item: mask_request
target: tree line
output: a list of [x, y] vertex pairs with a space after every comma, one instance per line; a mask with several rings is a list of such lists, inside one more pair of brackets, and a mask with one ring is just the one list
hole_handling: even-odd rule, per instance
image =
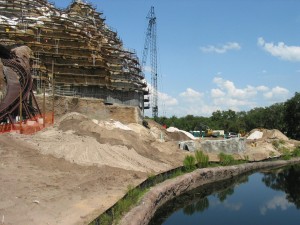
[[277, 129], [284, 133], [289, 137], [295, 139], [300, 140], [300, 93], [295, 92], [295, 96], [285, 102], [274, 104], [268, 107], [258, 107], [246, 112], [247, 111], [236, 112], [232, 110], [222, 111], [219, 110], [212, 113], [210, 117], [188, 115], [180, 118], [173, 116], [169, 118], [165, 117], [157, 117], [155, 120], [159, 123], [168, 127], [173, 126], [185, 131], [198, 130], [204, 130], [208, 128], [215, 130], [225, 130], [225, 132], [248, 132], [255, 128]]

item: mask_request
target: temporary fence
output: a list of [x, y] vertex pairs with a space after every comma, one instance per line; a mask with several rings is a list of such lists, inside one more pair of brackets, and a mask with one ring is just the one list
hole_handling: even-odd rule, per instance
[[0, 134], [12, 132], [23, 134], [27, 134], [28, 135], [33, 134], [43, 129], [52, 125], [53, 125], [54, 121], [54, 116], [52, 112], [48, 113], [42, 114], [29, 119], [17, 121], [18, 122], [12, 123], [0, 124]]

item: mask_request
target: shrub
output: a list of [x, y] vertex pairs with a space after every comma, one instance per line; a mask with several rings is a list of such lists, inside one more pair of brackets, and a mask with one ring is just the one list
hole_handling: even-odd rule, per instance
[[197, 165], [199, 168], [203, 168], [207, 167], [209, 162], [209, 158], [208, 155], [204, 154], [202, 151], [198, 150], [195, 152], [195, 156], [197, 164]]
[[282, 159], [287, 160], [291, 159], [291, 155], [290, 151], [286, 148], [282, 148], [281, 150], [282, 154]]
[[297, 147], [293, 150], [292, 155], [294, 157], [300, 157], [300, 146]]
[[112, 217], [105, 213], [106, 214], [101, 215], [100, 220], [100, 225], [111, 225], [113, 221], [112, 218]]
[[196, 168], [195, 165], [195, 157], [191, 155], [187, 155], [184, 160], [183, 163], [184, 167], [186, 171], [191, 171], [195, 169]]
[[228, 155], [224, 153], [220, 152], [222, 153], [218, 153], [220, 154], [218, 155], [220, 160], [220, 164], [224, 166], [231, 165], [235, 163], [235, 161], [232, 155]]
[[122, 215], [130, 210], [131, 207], [136, 204], [142, 195], [144, 194], [145, 190], [141, 190], [140, 188], [133, 188], [133, 186], [129, 185], [127, 189], [128, 189], [127, 194], [124, 198], [117, 202], [116, 206], [113, 209], [114, 220], [118, 222]]

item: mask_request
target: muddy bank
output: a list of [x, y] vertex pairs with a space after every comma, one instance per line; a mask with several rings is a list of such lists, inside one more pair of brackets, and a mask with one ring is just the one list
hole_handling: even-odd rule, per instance
[[151, 219], [154, 215], [155, 211], [166, 202], [171, 199], [183, 193], [205, 184], [213, 183], [214, 182], [224, 180], [232, 177], [238, 175], [254, 170], [275, 167], [282, 166], [286, 165], [300, 162], [300, 158], [287, 161], [259, 162], [246, 164], [233, 166], [223, 167], [209, 168], [199, 169], [193, 172], [179, 177], [174, 179], [168, 180], [150, 189], [150, 191], [143, 197], [138, 206], [137, 206], [124, 216], [120, 223], [121, 225], [125, 225], [129, 224], [134, 225], [144, 225], [148, 224]]

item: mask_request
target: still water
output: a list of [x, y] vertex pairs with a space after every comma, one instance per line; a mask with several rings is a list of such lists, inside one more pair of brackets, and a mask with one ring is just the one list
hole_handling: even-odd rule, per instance
[[152, 225], [235, 225], [265, 225], [269, 224], [276, 225], [281, 225], [285, 224], [292, 225], [300, 225], [300, 164], [271, 170], [267, 170], [234, 178], [229, 180], [198, 188], [190, 192], [186, 193], [162, 206], [150, 223]]

